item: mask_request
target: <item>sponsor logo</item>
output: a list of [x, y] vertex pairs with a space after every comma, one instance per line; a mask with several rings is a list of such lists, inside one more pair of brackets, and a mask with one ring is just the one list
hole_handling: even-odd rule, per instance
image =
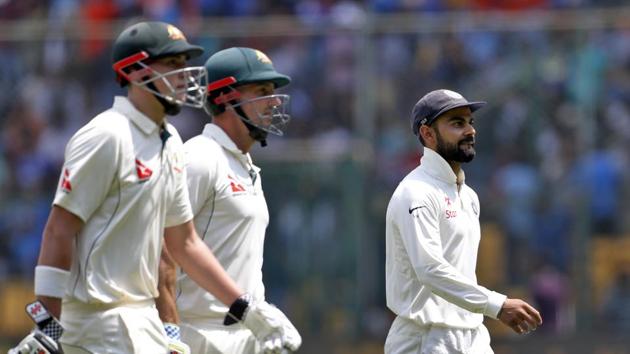
[[241, 192], [245, 192], [246, 191], [244, 187], [232, 177], [233, 176], [228, 175], [228, 179], [230, 180], [230, 186], [233, 193]]
[[446, 210], [446, 219], [449, 219], [457, 217], [457, 211], [455, 210]]
[[26, 310], [27, 312], [30, 316], [36, 323], [40, 323], [50, 318], [51, 316], [39, 301], [36, 301], [26, 306]]
[[64, 191], [68, 193], [72, 191], [72, 186], [69, 179], [70, 175], [69, 170], [66, 168], [65, 168], [63, 173], [62, 182], [61, 180], [60, 188]]
[[136, 171], [140, 182], [144, 182], [148, 180], [151, 176], [152, 174], [152, 170], [145, 166], [140, 160], [136, 158], [135, 160], [136, 166]]
[[412, 214], [412, 212], [418, 209], [422, 208], [426, 208], [426, 206], [422, 205], [424, 206], [419, 206], [411, 208], [410, 206], [409, 210], [409, 214]]

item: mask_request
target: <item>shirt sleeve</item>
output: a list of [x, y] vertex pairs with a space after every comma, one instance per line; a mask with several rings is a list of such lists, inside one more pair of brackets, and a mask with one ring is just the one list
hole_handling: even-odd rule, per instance
[[63, 166], [58, 186], [53, 204], [59, 206], [76, 215], [84, 222], [88, 220], [105, 199], [111, 188], [114, 177], [119, 168], [119, 159], [118, 155], [119, 147], [118, 139], [113, 133], [94, 126], [88, 125], [77, 132], [71, 139], [66, 147]]
[[217, 158], [211, 158], [212, 153], [200, 153], [201, 150], [206, 151], [206, 149], [201, 149], [199, 146], [186, 144], [186, 165], [187, 183], [189, 192], [189, 196], [193, 214], [197, 215], [208, 201], [214, 197], [217, 172]]
[[506, 296], [487, 289], [465, 276], [444, 258], [439, 227], [439, 202], [427, 196], [407, 202], [400, 200], [396, 214], [402, 240], [418, 279], [434, 293], [448, 301], [474, 313], [481, 313], [492, 318], [496, 317], [505, 300]]
[[176, 163], [175, 169], [178, 171], [175, 176], [175, 192], [173, 200], [168, 207], [168, 211], [166, 215], [165, 227], [170, 227], [180, 225], [193, 219], [193, 214], [190, 206], [189, 193], [186, 181], [187, 180], [184, 160], [185, 158], [183, 148], [180, 140], [179, 145], [174, 153], [177, 157], [174, 163]]

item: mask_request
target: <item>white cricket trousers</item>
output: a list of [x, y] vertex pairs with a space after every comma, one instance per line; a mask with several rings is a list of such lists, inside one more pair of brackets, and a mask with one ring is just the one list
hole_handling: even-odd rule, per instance
[[193, 354], [254, 354], [263, 353], [260, 345], [251, 331], [239, 323], [228, 326], [222, 325], [222, 320], [204, 318], [206, 319], [182, 319], [180, 323], [181, 340], [188, 345], [189, 345]]
[[490, 337], [486, 328], [482, 323], [479, 327], [472, 329], [464, 329], [434, 326], [421, 326], [411, 320], [397, 316], [392, 325], [388, 334], [385, 344], [385, 354], [494, 354], [490, 346]]
[[61, 323], [64, 328], [64, 332], [60, 340], [65, 354], [84, 354], [88, 353], [97, 354], [168, 354], [168, 348], [167, 337], [153, 300], [139, 303], [123, 304], [114, 307], [96, 304], [88, 304], [76, 301], [64, 301], [62, 306]]

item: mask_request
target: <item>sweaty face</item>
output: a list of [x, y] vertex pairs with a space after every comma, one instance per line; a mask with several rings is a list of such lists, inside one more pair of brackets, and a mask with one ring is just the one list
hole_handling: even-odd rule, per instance
[[469, 107], [462, 107], [447, 112], [434, 123], [432, 127], [436, 135], [437, 146], [435, 151], [448, 161], [463, 162], [470, 162], [475, 156], [476, 152], [474, 148], [476, 131], [473, 127], [474, 121]]

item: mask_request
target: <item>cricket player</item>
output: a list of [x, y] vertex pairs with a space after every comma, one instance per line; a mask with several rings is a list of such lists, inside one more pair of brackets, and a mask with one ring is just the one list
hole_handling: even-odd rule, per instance
[[475, 131], [472, 113], [483, 106], [486, 102], [469, 102], [459, 93], [445, 89], [429, 92], [417, 102], [412, 112], [413, 130], [424, 147], [420, 165], [405, 177], [395, 191], [388, 206], [386, 217], [386, 290], [387, 306], [397, 315], [390, 329], [385, 345], [385, 354], [459, 353], [492, 354], [489, 333], [483, 324], [484, 315], [499, 320], [520, 334], [534, 330], [543, 323], [540, 313], [521, 299], [512, 299], [477, 284], [475, 272], [480, 235], [479, 215], [480, 211], [478, 196], [465, 182], [465, 176], [460, 164], [472, 161], [475, 155]]
[[[188, 43], [183, 33], [172, 25], [160, 22], [141, 22], [127, 28], [118, 37], [113, 46], [113, 66], [120, 84], [127, 87], [127, 97], [115, 97], [112, 108], [96, 116], [73, 136], [66, 147], [64, 165], [50, 215], [44, 230], [38, 265], [35, 270], [35, 294], [54, 316], [59, 317], [65, 330], [59, 341], [65, 353], [168, 353], [168, 340], [156, 308], [158, 269], [162, 244], [167, 244], [171, 254], [188, 275], [225, 304], [234, 304], [244, 293], [230, 278], [195, 232], [187, 189], [183, 158], [183, 144], [175, 128], [167, 122], [166, 115], [176, 115], [184, 104], [200, 108], [205, 97], [199, 86], [205, 74], [203, 67], [186, 68], [187, 60], [202, 54], [202, 48]], [[271, 335], [281, 332], [276, 319], [255, 308], [249, 308], [252, 326]]]
[[[267, 352], [256, 339], [258, 335], [239, 323], [244, 314], [243, 309], [248, 304], [261, 304], [277, 313], [283, 327], [281, 341], [284, 348], [294, 351], [301, 345], [301, 336], [281, 311], [265, 302], [265, 290], [262, 279], [262, 271], [265, 231], [269, 221], [269, 215], [262, 187], [260, 169], [253, 164], [249, 151], [257, 141], [264, 147], [268, 133], [282, 135], [284, 127], [290, 118], [286, 110], [290, 96], [274, 93], [276, 89], [289, 84], [291, 78], [276, 71], [267, 55], [256, 49], [234, 47], [214, 53], [205, 64], [208, 74], [206, 112], [212, 116], [212, 123], [207, 124], [202, 133], [185, 143], [187, 163], [186, 168], [195, 227], [198, 233], [228, 273], [248, 295], [240, 297], [241, 305], [227, 307], [224, 302], [200, 288], [188, 274], [182, 273], [179, 278], [176, 304], [181, 320], [182, 339], [196, 354], [246, 354]], [[174, 303], [169, 306], [174, 313]]]

